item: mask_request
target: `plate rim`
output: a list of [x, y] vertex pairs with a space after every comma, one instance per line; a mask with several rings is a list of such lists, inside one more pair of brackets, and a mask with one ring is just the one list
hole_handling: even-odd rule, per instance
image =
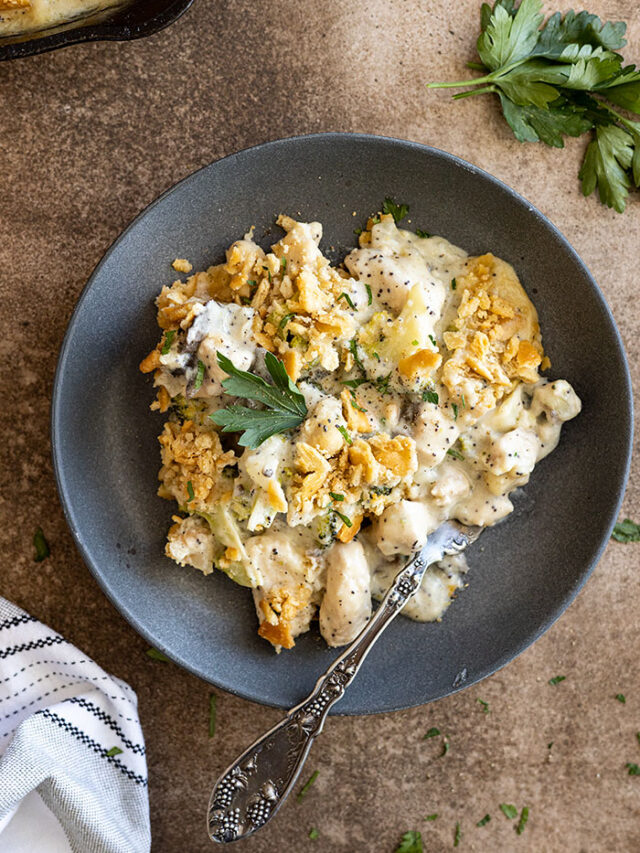
[[75, 519], [65, 481], [64, 466], [58, 438], [61, 420], [60, 399], [65, 367], [74, 331], [82, 311], [83, 304], [103, 267], [124, 238], [151, 210], [184, 184], [194, 180], [199, 173], [225, 161], [278, 147], [285, 143], [342, 140], [347, 139], [354, 143], [381, 143], [419, 151], [440, 158], [474, 175], [487, 180], [508, 195], [542, 223], [569, 254], [588, 280], [613, 333], [614, 342], [621, 358], [625, 390], [626, 450], [623, 475], [617, 487], [617, 498], [610, 511], [604, 535], [589, 564], [574, 585], [536, 631], [531, 633], [513, 650], [500, 656], [493, 665], [469, 681], [465, 679], [425, 701], [406, 703], [384, 702], [374, 709], [341, 711], [339, 702], [330, 713], [337, 716], [366, 716], [403, 710], [428, 704], [472, 686], [494, 674], [519, 656], [549, 630], [574, 601], [599, 562], [608, 544], [623, 502], [629, 477], [634, 435], [634, 405], [631, 379], [627, 355], [615, 318], [594, 276], [568, 240], [551, 220], [523, 196], [487, 171], [457, 156], [436, 147], [413, 141], [382, 135], [332, 131], [290, 136], [267, 141], [235, 151], [201, 166], [167, 188], [141, 210], [120, 232], [104, 252], [81, 291], [68, 322], [60, 349], [53, 381], [50, 415], [51, 454], [56, 485], [65, 518], [82, 559], [103, 593], [118, 612], [151, 646], [164, 653], [175, 663], [207, 683], [241, 698], [268, 707], [288, 709], [286, 705], [266, 701], [247, 688], [234, 686], [212, 679], [197, 667], [172, 652], [152, 635], [116, 597], [91, 556]]

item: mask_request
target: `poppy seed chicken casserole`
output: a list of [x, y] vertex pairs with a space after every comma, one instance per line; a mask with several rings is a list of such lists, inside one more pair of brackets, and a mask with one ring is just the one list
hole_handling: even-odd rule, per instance
[[[383, 213], [371, 218], [341, 268], [332, 266], [319, 247], [323, 227], [281, 215], [277, 222], [286, 233], [267, 253], [253, 241], [253, 230], [228, 248], [225, 262], [164, 287], [156, 301], [162, 338], [139, 368], [153, 374], [158, 396], [150, 407], [168, 416], [159, 438], [162, 461], [159, 496], [176, 501], [179, 508], [168, 534], [166, 554], [179, 564], [210, 573], [216, 568], [253, 592], [261, 635], [279, 649], [291, 647], [317, 614], [321, 634], [331, 647], [351, 642], [371, 615], [371, 597], [380, 598], [407, 557], [447, 518], [489, 527], [512, 512], [511, 491], [527, 483], [535, 464], [557, 446], [563, 422], [577, 415], [582, 405], [568, 381], [542, 379], [539, 372], [551, 366], [543, 350], [537, 314], [510, 265], [489, 253], [475, 258], [440, 237], [397, 228], [408, 209], [386, 199]], [[439, 619], [462, 584], [467, 565], [460, 555], [428, 568], [421, 587], [402, 612], [421, 621]], [[187, 260], [175, 260], [175, 270], [191, 273]]]

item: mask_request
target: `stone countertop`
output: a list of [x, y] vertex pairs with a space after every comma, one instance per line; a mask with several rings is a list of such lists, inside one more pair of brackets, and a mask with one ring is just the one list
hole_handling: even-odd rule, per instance
[[[635, 388], [640, 386], [640, 315], [637, 310], [636, 281], [640, 243], [640, 206], [637, 194], [622, 217], [580, 194], [577, 176], [584, 140], [569, 140], [564, 151], [515, 142], [492, 99], [480, 97], [453, 103], [446, 92], [425, 92], [425, 81], [467, 77], [464, 61], [473, 58], [480, 3], [412, 0], [314, 0], [197, 0], [186, 16], [162, 33], [138, 42], [86, 44], [0, 66], [0, 298], [2, 306], [0, 342], [5, 367], [0, 377], [2, 431], [0, 488], [2, 568], [0, 593], [52, 626], [137, 690], [148, 750], [153, 849], [162, 853], [209, 851], [203, 818], [212, 781], [248, 742], [276, 721], [280, 713], [219, 692], [217, 733], [207, 738], [210, 686], [172, 665], [155, 662], [145, 655], [146, 644], [107, 602], [76, 551], [58, 500], [50, 461], [49, 406], [56, 359], [71, 312], [89, 274], [113, 239], [150, 200], [193, 170], [232, 151], [278, 137], [326, 130], [367, 132], [407, 138], [445, 149], [491, 172], [524, 195], [561, 229], [592, 271], [613, 310], [629, 356]], [[640, 546], [611, 543], [582, 593], [563, 616], [532, 648], [484, 683], [428, 706], [375, 718], [331, 718], [308, 764], [320, 776], [302, 802], [291, 801], [272, 825], [239, 848], [261, 853], [287, 851], [392, 852], [407, 829], [421, 830], [428, 852], [451, 849], [457, 820], [462, 827], [461, 849], [512, 852], [638, 851], [640, 821], [640, 780], [626, 775], [625, 762], [640, 762], [640, 707], [638, 610]], [[640, 61], [640, 13], [634, 0], [591, 0], [589, 11], [630, 22], [628, 61]], [[529, 824], [521, 837], [498, 809], [501, 802], [530, 806]], [[640, 466], [635, 458], [623, 513], [640, 520]], [[51, 545], [51, 558], [34, 564], [32, 536], [41, 524]], [[449, 735], [451, 750], [441, 758], [441, 738], [421, 739], [432, 725]], [[560, 673], [567, 679], [553, 688], [547, 680]], [[475, 824], [488, 812], [493, 819], [480, 829]], [[316, 842], [307, 838], [312, 826], [320, 833]]]

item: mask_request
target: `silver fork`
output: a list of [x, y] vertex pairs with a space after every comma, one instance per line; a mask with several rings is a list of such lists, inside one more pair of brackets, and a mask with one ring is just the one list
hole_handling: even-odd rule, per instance
[[223, 844], [244, 839], [265, 825], [276, 813], [294, 786], [315, 738], [321, 732], [330, 708], [341, 698], [358, 671], [370, 649], [385, 629], [419, 587], [427, 567], [444, 556], [459, 553], [477, 538], [482, 529], [450, 521], [440, 526], [428, 539], [427, 543], [399, 572], [374, 615], [357, 637], [318, 680], [310, 695], [287, 713], [284, 718], [243, 752], [224, 772], [213, 787], [206, 820], [211, 841]]

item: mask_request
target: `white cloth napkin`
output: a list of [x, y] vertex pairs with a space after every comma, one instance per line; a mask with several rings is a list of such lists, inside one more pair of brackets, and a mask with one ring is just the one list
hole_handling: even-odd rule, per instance
[[[12, 819], [24, 797], [32, 804], [35, 791], [60, 823], [73, 853], [146, 853], [151, 849], [145, 747], [138, 716], [136, 695], [126, 683], [108, 674], [60, 636], [0, 596], [0, 851], [13, 853], [3, 840], [15, 837], [15, 824], [22, 810]], [[46, 829], [36, 849], [38, 853], [61, 848], [47, 846]]]

